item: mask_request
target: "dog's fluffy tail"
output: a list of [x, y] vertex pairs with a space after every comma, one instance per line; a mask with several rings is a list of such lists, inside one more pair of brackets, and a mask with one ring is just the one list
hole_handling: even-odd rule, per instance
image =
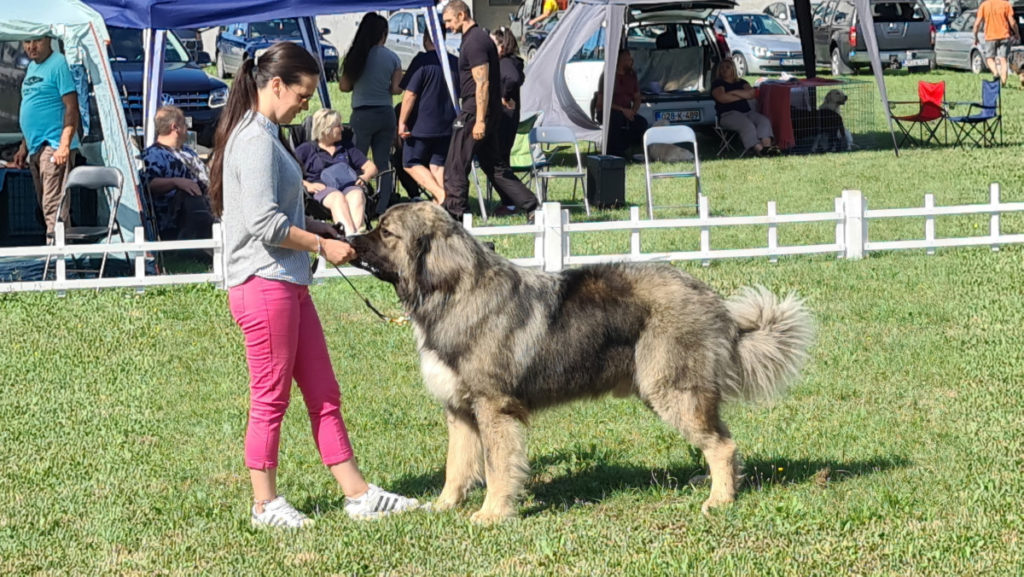
[[766, 400], [781, 394], [792, 379], [797, 376], [807, 357], [807, 350], [814, 338], [814, 323], [802, 300], [792, 293], [781, 299], [763, 287], [747, 287], [739, 294], [726, 301], [727, 308], [739, 327], [740, 333], [737, 349], [741, 367], [741, 380], [733, 390], [724, 392], [727, 399]]

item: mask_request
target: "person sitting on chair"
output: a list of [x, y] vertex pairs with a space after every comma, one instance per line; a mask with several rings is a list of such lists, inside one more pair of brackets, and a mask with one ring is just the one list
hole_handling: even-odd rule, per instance
[[[643, 135], [649, 126], [647, 120], [638, 114], [642, 98], [632, 56], [628, 50], [624, 48], [619, 51], [613, 91], [607, 149], [609, 155], [625, 157], [628, 147], [642, 143]], [[602, 74], [594, 101], [594, 114], [599, 116], [603, 108], [603, 91], [604, 80]]]
[[773, 133], [769, 119], [763, 115], [751, 109], [748, 101], [755, 98], [755, 91], [746, 81], [738, 77], [735, 65], [731, 58], [727, 58], [718, 64], [711, 93], [714, 100], [720, 126], [738, 133], [745, 150], [751, 150], [756, 154], [774, 156], [780, 154], [780, 149], [772, 144]]
[[368, 182], [378, 174], [377, 166], [360, 151], [350, 144], [341, 141], [342, 129], [342, 118], [338, 112], [330, 109], [319, 109], [313, 115], [311, 140], [300, 145], [295, 149], [295, 154], [303, 170], [303, 184], [308, 194], [330, 211], [334, 222], [342, 224], [348, 234], [365, 231], [365, 210]]
[[145, 150], [141, 157], [145, 166], [143, 174], [153, 201], [158, 233], [161, 240], [176, 240], [207, 239], [212, 237], [212, 225], [216, 220], [213, 215], [208, 194], [209, 174], [206, 166], [194, 150], [184, 144], [188, 137], [186, 118], [182, 110], [175, 106], [166, 105], [159, 108], [155, 116], [156, 142]]

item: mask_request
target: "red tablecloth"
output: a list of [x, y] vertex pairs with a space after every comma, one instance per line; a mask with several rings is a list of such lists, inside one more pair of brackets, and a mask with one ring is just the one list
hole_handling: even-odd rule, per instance
[[760, 112], [770, 120], [777, 146], [784, 150], [791, 148], [796, 144], [793, 131], [790, 109], [791, 103], [791, 90], [812, 87], [841, 84], [841, 81], [813, 78], [787, 82], [765, 82], [759, 85], [757, 96]]

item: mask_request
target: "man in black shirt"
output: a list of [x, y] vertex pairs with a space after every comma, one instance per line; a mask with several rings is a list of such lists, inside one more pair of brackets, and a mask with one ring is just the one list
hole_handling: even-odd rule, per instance
[[476, 25], [465, 2], [461, 0], [452, 0], [443, 11], [444, 23], [449, 32], [462, 33], [462, 42], [458, 61], [461, 102], [461, 111], [456, 119], [444, 172], [446, 196], [443, 205], [459, 221], [468, 208], [468, 174], [474, 154], [485, 173], [497, 190], [523, 211], [532, 212], [539, 206], [536, 196], [515, 177], [499, 150], [499, 127], [502, 112], [499, 61], [496, 47], [486, 30]]

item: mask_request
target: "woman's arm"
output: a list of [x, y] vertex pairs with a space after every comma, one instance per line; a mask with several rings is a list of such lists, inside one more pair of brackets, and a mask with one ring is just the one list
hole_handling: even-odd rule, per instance
[[361, 172], [360, 178], [365, 185], [378, 174], [378, 169], [372, 160], [367, 160], [360, 168]]
[[343, 73], [339, 78], [339, 88], [341, 92], [351, 92], [353, 89], [353, 84], [349, 78]]
[[[280, 243], [281, 247], [290, 249], [316, 253], [325, 257], [329, 262], [338, 265], [351, 261], [357, 254], [349, 243], [329, 238], [324, 238], [319, 234], [291, 225], [284, 240]], [[311, 222], [307, 217], [307, 227], [336, 237], [337, 233], [329, 225], [315, 221]], [[328, 233], [327, 229], [333, 231]]]
[[392, 75], [390, 89], [391, 94], [395, 95], [402, 94], [403, 90], [401, 87], [402, 71], [400, 67], [394, 70]]

